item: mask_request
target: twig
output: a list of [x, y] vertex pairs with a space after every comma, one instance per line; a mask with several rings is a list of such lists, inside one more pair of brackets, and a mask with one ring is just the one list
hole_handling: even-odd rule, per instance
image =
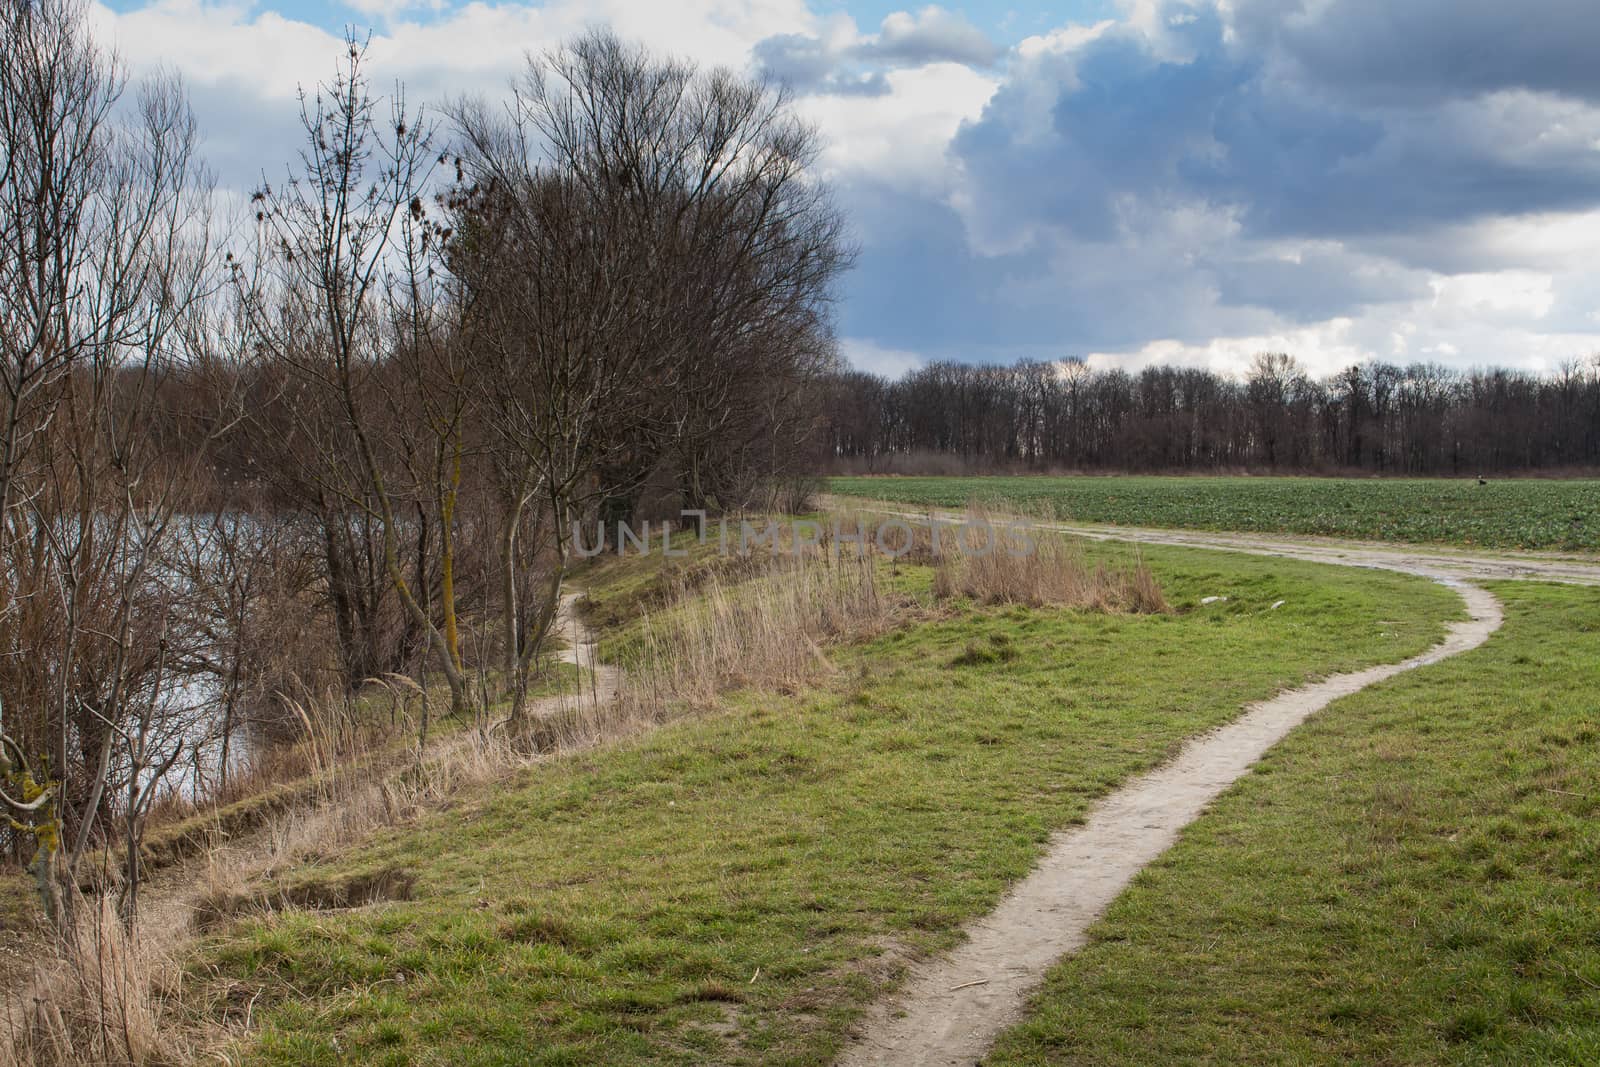
[[984, 978], [963, 983], [950, 988], [948, 991], [953, 992], [968, 988], [987, 984], [991, 979]]
[[1556, 966], [1570, 977], [1575, 979], [1587, 986], [1594, 989], [1600, 990], [1600, 984], [1573, 970], [1558, 962]]

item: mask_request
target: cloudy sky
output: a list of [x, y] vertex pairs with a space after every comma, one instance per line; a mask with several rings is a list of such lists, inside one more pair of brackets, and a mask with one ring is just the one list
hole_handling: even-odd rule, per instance
[[890, 374], [933, 358], [985, 362], [1081, 355], [1134, 368], [1152, 360], [1237, 370], [1258, 350], [1289, 350], [1318, 373], [1367, 358], [1545, 369], [1600, 351], [1600, 24], [1591, 0], [990, 0], [905, 9], [889, 0], [550, 0], [546, 2], [126, 0], [95, 8], [95, 20], [136, 69], [163, 63], [186, 74], [207, 136], [207, 154], [223, 183], [242, 190], [280, 169], [294, 142], [294, 89], [330, 74], [345, 23], [372, 28], [374, 76], [403, 79], [415, 100], [501, 90], [528, 50], [545, 48], [596, 22], [666, 51], [785, 79], [829, 142], [826, 164], [863, 252], [843, 291], [838, 321], [845, 351], [858, 366]]

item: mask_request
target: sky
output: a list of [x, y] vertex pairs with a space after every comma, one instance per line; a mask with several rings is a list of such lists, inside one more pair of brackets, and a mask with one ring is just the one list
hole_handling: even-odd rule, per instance
[[1006, 0], [907, 8], [890, 0], [546, 0], [542, 3], [381, 0], [119, 0], [93, 7], [94, 21], [136, 71], [173, 67], [186, 76], [206, 138], [205, 151], [224, 188], [242, 191], [280, 173], [296, 142], [295, 90], [331, 75], [346, 24], [372, 31], [371, 68], [380, 85], [403, 80], [414, 103], [503, 90], [525, 58], [597, 23], [662, 51], [785, 81], [828, 145], [821, 164], [851, 222], [860, 258], [840, 288], [837, 323], [842, 352], [856, 367], [892, 375], [941, 358], [980, 363], [1076, 356], [1133, 370], [1155, 361], [1239, 373], [1258, 351], [1288, 351], [1319, 375], [1368, 359], [1546, 370], [1600, 353], [1600, 22], [1592, 0]]

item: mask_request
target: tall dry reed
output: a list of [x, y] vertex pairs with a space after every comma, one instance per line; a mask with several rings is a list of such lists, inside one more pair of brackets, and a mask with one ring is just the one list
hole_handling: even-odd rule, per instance
[[1165, 613], [1170, 610], [1159, 584], [1141, 557], [1125, 567], [1087, 561], [1081, 546], [1059, 535], [1037, 530], [1024, 534], [992, 522], [980, 509], [971, 509], [968, 520], [987, 528], [991, 537], [980, 545], [963, 545], [960, 537], [942, 537], [933, 580], [935, 596], [966, 595], [984, 604], [1021, 604], [1035, 607], [1053, 605], [1098, 612]]
[[144, 950], [144, 941], [128, 935], [109, 897], [86, 899], [74, 932], [64, 937], [53, 954], [38, 961], [29, 988], [0, 1006], [0, 1067], [141, 1067], [187, 1061], [192, 1053], [182, 1037], [162, 1025], [163, 1013], [176, 986], [177, 970], [171, 962]]
[[644, 620], [641, 634], [618, 687], [618, 712], [626, 719], [650, 722], [670, 716], [675, 708], [706, 704], [727, 689], [752, 686], [783, 690], [801, 686], [828, 668], [824, 647], [830, 641], [858, 638], [880, 631], [890, 620], [893, 606], [878, 584], [874, 559], [847, 554], [831, 560], [819, 554], [775, 557], [760, 574], [734, 585], [712, 580], [696, 596]]
[[[193, 1012], [178, 1000], [180, 970], [150, 946], [175, 950], [193, 939], [196, 917], [237, 914], [261, 896], [253, 887], [265, 876], [361, 840], [380, 829], [404, 823], [459, 792], [499, 779], [528, 763], [532, 757], [496, 732], [469, 727], [386, 758], [351, 745], [353, 734], [343, 704], [327, 708], [298, 704], [305, 735], [295, 758], [308, 787], [286, 807], [271, 807], [250, 823], [222, 828], [185, 871], [184, 882], [150, 898], [141, 906], [132, 935], [116, 915], [114, 877], [105, 893], [83, 897], [74, 935], [42, 946], [29, 987], [0, 1001], [0, 1067], [91, 1065], [149, 1065], [190, 1062], [212, 1046], [223, 1047], [234, 1034], [225, 1027], [196, 1027], [196, 1019], [230, 1018], [228, 1010]], [[401, 711], [401, 726], [417, 730]], [[354, 750], [369, 757], [347, 762]]]

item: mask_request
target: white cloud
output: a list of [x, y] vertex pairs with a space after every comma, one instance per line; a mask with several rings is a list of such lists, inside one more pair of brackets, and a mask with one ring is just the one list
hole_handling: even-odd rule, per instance
[[[1156, 340], [1121, 351], [1096, 352], [1088, 358], [1091, 365], [1135, 370], [1154, 363], [1201, 367], [1236, 376], [1244, 374], [1257, 352], [1289, 352], [1314, 376], [1323, 376], [1367, 360], [1440, 362], [1460, 367], [1502, 366], [1542, 373], [1554, 371], [1564, 362], [1600, 352], [1600, 329], [1548, 331], [1537, 328], [1538, 285], [1525, 286], [1512, 296], [1481, 276], [1436, 279], [1436, 285], [1444, 297], [1436, 304], [1425, 301], [1358, 317], [1340, 317], [1298, 328], [1188, 342], [1171, 339]], [[1489, 300], [1499, 310], [1512, 309], [1517, 315], [1484, 317], [1463, 312], [1480, 300]]]
[[[626, 36], [665, 52], [707, 63], [744, 67], [756, 42], [776, 34], [809, 31], [820, 23], [803, 0], [677, 0], [669, 5], [655, 0], [554, 0], [545, 4], [487, 3], [474, 1], [428, 21], [400, 20], [373, 34], [372, 63], [382, 66], [380, 80], [409, 79], [419, 72], [450, 76], [441, 89], [497, 88], [518, 68], [525, 53], [550, 47], [594, 24], [610, 24]], [[96, 25], [136, 67], [175, 66], [198, 87], [225, 82], [249, 87], [254, 95], [270, 99], [292, 98], [298, 85], [310, 85], [326, 77], [338, 55], [339, 36], [248, 3], [193, 0], [158, 0], [122, 14], [96, 4], [93, 16]], [[376, 13], [399, 17], [434, 4], [384, 0], [364, 0]]]
[[913, 62], [946, 61], [985, 65], [997, 59], [1003, 50], [963, 17], [936, 6], [927, 6], [914, 15], [905, 11], [891, 13], [883, 19], [879, 33], [872, 47], [872, 53], [887, 58]]
[[917, 353], [880, 346], [868, 340], [856, 338], [842, 338], [839, 343], [841, 353], [854, 369], [887, 377], [896, 378], [923, 365], [926, 361]]
[[207, 87], [226, 85], [246, 90], [251, 96], [277, 100], [292, 100], [298, 84], [312, 84], [326, 75], [339, 53], [339, 39], [318, 27], [284, 18], [271, 10], [253, 13], [249, 3], [203, 3], [198, 0], [161, 0], [121, 14], [97, 4], [91, 11], [92, 22], [101, 38], [109, 40], [136, 71], [163, 66], [175, 68], [189, 80], [192, 89], [203, 92]]
[[1434, 293], [1434, 310], [1443, 319], [1457, 323], [1493, 320], [1528, 320], [1528, 324], [1545, 317], [1556, 301], [1551, 275], [1522, 270], [1510, 270], [1491, 273], [1472, 273], [1438, 278], [1431, 283]]
[[[625, 36], [658, 50], [709, 65], [747, 66], [754, 44], [774, 34], [810, 30], [820, 23], [803, 0], [583, 0], [555, 0], [542, 4], [469, 2], [435, 18], [412, 19], [408, 13], [434, 8], [434, 0], [412, 3], [367, 0], [393, 17], [371, 36], [367, 70], [379, 96], [403, 81], [411, 104], [438, 105], [465, 94], [502, 92], [530, 53], [553, 47], [596, 24], [610, 24]], [[280, 173], [299, 145], [296, 94], [331, 78], [344, 48], [341, 35], [241, 0], [154, 0], [142, 7], [119, 13], [99, 3], [90, 10], [96, 36], [113, 45], [136, 73], [170, 67], [186, 77], [201, 124], [204, 151], [225, 184], [241, 190]]]
[[1600, 210], [1534, 213], [1525, 215], [1493, 217], [1406, 233], [1372, 235], [1365, 242], [1373, 250], [1409, 264], [1428, 264], [1448, 273], [1526, 269], [1556, 272], [1587, 271], [1594, 262], [1595, 249], [1600, 246]]
[[[1348, 9], [1364, 19], [1388, 10], [1380, 0], [1312, 0], [1289, 12], [1266, 0], [1123, 0], [1120, 17], [1085, 26], [1070, 23], [1020, 41], [997, 67], [998, 48], [961, 17], [937, 6], [893, 13], [864, 34], [847, 14], [821, 14], [807, 0], [550, 0], [442, 5], [441, 0], [353, 0], [382, 23], [372, 40], [369, 73], [381, 92], [399, 78], [415, 102], [501, 91], [526, 54], [557, 44], [595, 23], [652, 48], [749, 71], [771, 58], [789, 63], [803, 94], [799, 109], [822, 129], [825, 170], [846, 203], [870, 204], [856, 228], [887, 244], [867, 248], [874, 279], [847, 282], [843, 332], [850, 357], [885, 373], [920, 364], [924, 357], [995, 359], [1075, 349], [1133, 366], [1156, 358], [1238, 369], [1258, 350], [1284, 348], [1320, 371], [1371, 357], [1548, 368], [1600, 348], [1600, 84], [1582, 63], [1540, 75], [1496, 61], [1493, 78], [1456, 90], [1447, 42], [1432, 41], [1426, 53], [1440, 63], [1427, 77], [1385, 67], [1387, 82], [1345, 77], [1360, 56], [1328, 51], [1349, 45], [1310, 32]], [[96, 4], [92, 20], [137, 71], [170, 65], [188, 78], [210, 157], [228, 189], [252, 186], [291, 158], [298, 138], [294, 94], [334, 72], [339, 35], [269, 10], [271, 0], [158, 0], [121, 14]], [[851, 304], [849, 286], [873, 292], [876, 299]], [[1580, 0], [1530, 0], [1551, 12]], [[1489, 8], [1473, 6], [1466, 24], [1483, 22]]]
[[1036, 60], [1045, 56], [1070, 54], [1118, 25], [1114, 20], [1103, 20], [1089, 25], [1069, 24], [1024, 39], [1017, 45], [1017, 53], [1023, 60]]
[[1311, 374], [1324, 375], [1371, 357], [1374, 353], [1354, 337], [1355, 323], [1351, 319], [1339, 318], [1311, 327], [1253, 336], [1219, 337], [1200, 343], [1186, 343], [1169, 339], [1150, 342], [1131, 351], [1118, 353], [1098, 352], [1087, 356], [1087, 363], [1098, 369], [1120, 368], [1135, 371], [1151, 364], [1204, 368], [1220, 374], [1243, 376], [1255, 354], [1266, 352], [1287, 352], [1293, 354]]
[[824, 164], [833, 177], [867, 174], [875, 180], [915, 187], [931, 195], [942, 195], [949, 186], [951, 168], [946, 153], [951, 139], [964, 121], [977, 118], [997, 86], [997, 79], [957, 63], [938, 63], [887, 73], [888, 93], [863, 97], [829, 95], [804, 98], [800, 109], [820, 127], [827, 142]]

